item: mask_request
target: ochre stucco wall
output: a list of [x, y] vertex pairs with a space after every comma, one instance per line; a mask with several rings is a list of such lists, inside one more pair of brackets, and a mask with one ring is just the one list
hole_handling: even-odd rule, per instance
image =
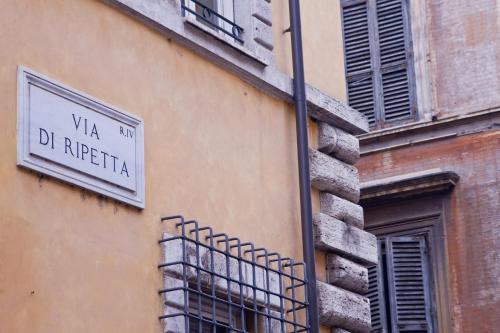
[[[161, 312], [161, 303], [157, 291], [161, 286], [161, 276], [156, 267], [160, 259], [160, 249], [157, 242], [162, 230], [174, 231], [158, 222], [161, 216], [179, 213], [199, 220], [201, 224], [299, 259], [302, 253], [299, 212], [294, 110], [290, 105], [267, 96], [228, 73], [136, 21], [99, 1], [56, 0], [50, 1], [8, 0], [2, 2], [0, 38], [0, 104], [2, 138], [0, 145], [0, 312], [1, 332], [123, 332], [161, 332], [157, 317]], [[16, 167], [17, 65], [24, 65], [76, 89], [144, 118], [145, 128], [146, 210], [140, 211], [61, 182]], [[315, 124], [311, 123], [311, 139], [314, 146]], [[313, 202], [317, 208], [317, 192]]]
[[[307, 83], [342, 101], [346, 102], [346, 90], [341, 19], [340, 0], [315, 0], [313, 1], [300, 1], [301, 11], [303, 46], [305, 74]], [[273, 1], [273, 27], [276, 61], [277, 68], [293, 77], [290, 33], [282, 33], [286, 29], [290, 27], [288, 1]]]

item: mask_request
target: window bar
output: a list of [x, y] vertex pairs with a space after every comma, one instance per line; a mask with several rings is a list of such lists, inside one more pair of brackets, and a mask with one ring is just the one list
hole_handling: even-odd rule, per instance
[[[251, 288], [255, 287], [257, 291], [260, 291], [264, 293], [268, 293], [272, 296], [280, 297], [279, 293], [271, 291], [255, 286], [253, 286], [247, 283], [243, 282], [244, 286]], [[220, 279], [228, 280], [233, 283], [239, 283], [239, 281], [221, 274], [213, 273], [215, 277], [222, 278]], [[182, 261], [178, 261], [170, 263], [158, 265], [158, 268], [162, 268], [182, 264]], [[297, 303], [302, 306], [307, 306], [308, 302], [296, 300]], [[199, 270], [205, 273], [210, 274], [210, 270], [200, 267]], [[186, 262], [185, 265], [189, 267], [196, 268], [196, 265]], [[283, 298], [288, 301], [292, 301], [292, 298], [285, 295], [282, 295]], [[303, 283], [303, 279], [294, 278], [293, 279]], [[265, 268], [265, 266], [257, 264], [260, 268]], [[176, 290], [181, 290], [186, 288], [178, 287]], [[286, 277], [290, 278], [290, 275], [286, 275]], [[194, 289], [187, 287], [190, 290], [194, 290]], [[275, 271], [270, 269], [271, 273]], [[168, 239], [167, 241], [173, 239]], [[218, 299], [222, 301], [224, 300]], [[172, 291], [174, 290], [169, 290]]]
[[250, 250], [244, 251], [244, 254], [251, 253], [252, 277], [252, 284], [253, 302], [253, 306], [254, 314], [253, 318], [254, 324], [254, 329], [258, 329], [257, 304], [257, 299], [256, 295], [257, 291], [255, 287], [256, 283], [256, 274], [255, 270], [256, 262], [255, 252], [255, 248], [253, 243], [248, 242], [241, 245], [244, 246], [250, 246]]
[[[217, 241], [217, 244], [224, 242], [225, 254], [226, 269], [226, 273], [227, 277], [231, 277], [230, 266], [229, 245], [228, 238], [229, 238], [227, 234], [223, 233], [220, 233], [213, 236], [214, 238], [218, 238], [222, 237], [224, 239], [222, 240]], [[232, 306], [232, 294], [231, 296], [232, 290], [231, 279], [227, 279], [226, 281], [227, 285], [227, 299], [229, 306], [229, 322], [228, 324], [232, 327], [233, 323]]]
[[[198, 318], [199, 316], [198, 325], [198, 332], [202, 332], [202, 320], [203, 316], [202, 311], [202, 294], [200, 276], [201, 276], [200, 271], [200, 267], [201, 267], [200, 263], [199, 244], [199, 229], [197, 221], [193, 220], [184, 223], [183, 225], [194, 224], [194, 229], [190, 230], [190, 233], [195, 232], [195, 238], [196, 242], [195, 246], [196, 250], [195, 249], [196, 255], [196, 286], [198, 293], [196, 293], [198, 306]], [[179, 223], [175, 225], [177, 227], [181, 224]]]
[[[296, 322], [296, 312], [302, 309], [306, 309], [308, 305], [307, 299], [307, 291], [305, 278], [305, 274], [306, 270], [305, 267], [305, 263], [301, 262], [296, 262], [292, 259], [290, 259], [288, 264], [284, 264], [284, 267], [290, 267], [291, 275], [294, 276], [295, 274], [295, 266], [303, 266], [302, 270], [304, 275], [304, 280], [296, 279], [292, 278], [291, 285], [286, 289], [290, 288], [292, 291], [292, 298], [294, 301], [290, 310], [287, 310], [287, 314], [288, 313], [292, 312], [293, 317], [293, 321]], [[296, 297], [295, 289], [301, 287], [304, 289], [304, 294], [305, 302], [303, 303], [297, 300]], [[294, 332], [301, 332], [309, 329], [309, 325], [305, 329], [303, 328], [297, 331], [296, 326], [294, 328]], [[308, 313], [306, 310], [306, 322], [309, 323], [308, 317]], [[294, 284], [296, 280], [299, 284]], [[297, 308], [296, 305], [298, 302], [299, 306]]]
[[[280, 309], [284, 309], [285, 308], [284, 304], [284, 300], [282, 296], [283, 295], [282, 276], [281, 271], [282, 273], [282, 259], [279, 253], [274, 252], [274, 253], [269, 254], [270, 258], [276, 256], [277, 259], [270, 260], [270, 263], [275, 262], [277, 262], [278, 272], [279, 293], [280, 295], [279, 300], [280, 298]], [[285, 325], [283, 319], [284, 319], [284, 315], [283, 311], [280, 311], [280, 319], [281, 331], [285, 333]]]
[[[230, 36], [242, 44], [245, 42], [240, 36], [244, 30], [243, 28], [212, 9], [206, 6], [202, 3], [196, 0], [186, 0], [202, 7], [202, 15], [198, 14], [195, 10], [191, 9], [188, 5], [185, 5], [185, 0], [181, 5], [182, 10], [190, 13], [204, 22], [210, 26]], [[209, 20], [212, 15], [213, 15], [227, 23], [231, 25], [231, 31], [226, 30], [225, 28]]]
[[270, 297], [269, 289], [270, 284], [269, 275], [269, 262], [267, 250], [264, 248], [259, 248], [254, 251], [258, 252], [262, 252], [265, 254], [259, 255], [258, 254], [257, 259], [264, 257], [265, 267], [265, 276], [266, 274], [265, 289], [266, 309], [266, 316], [268, 328], [268, 332], [271, 332], [271, 326]]
[[[246, 328], [245, 307], [243, 301], [243, 284], [241, 283], [239, 285], [240, 305], [241, 327], [244, 332], [247, 332]], [[235, 237], [228, 239], [229, 242], [236, 241], [236, 245], [230, 246], [230, 249], [237, 247], [238, 258], [241, 258], [241, 242], [239, 238]], [[240, 282], [243, 282], [243, 273], [240, 259], [238, 259], [238, 274]]]
[[[293, 279], [289, 279], [290, 281], [290, 286], [285, 287], [285, 291], [287, 292], [291, 291], [291, 299], [290, 303], [292, 308], [292, 321], [296, 323], [296, 313], [294, 309], [295, 305], [295, 301], [296, 297], [295, 292], [295, 288], [294, 284]], [[294, 274], [293, 270], [293, 266], [285, 263], [292, 263], [293, 265], [293, 259], [288, 257], [284, 257], [286, 258], [281, 258], [281, 267], [285, 269], [290, 269], [290, 275]], [[297, 327], [294, 323], [293, 326], [293, 333], [297, 332]]]
[[[293, 308], [292, 315], [293, 321], [296, 322], [296, 318], [295, 301], [296, 298], [295, 291], [296, 286], [294, 280], [291, 280], [291, 286], [288, 288], [291, 288], [292, 295], [292, 299], [294, 300], [292, 304], [292, 310]], [[294, 275], [294, 261], [291, 257], [289, 260], [290, 263], [290, 267], [291, 275]], [[296, 333], [297, 331], [297, 327], [295, 324], [293, 328], [294, 328], [293, 332]]]
[[[215, 278], [213, 273], [215, 272], [214, 259], [214, 251], [210, 251], [210, 271], [211, 297], [211, 304], [212, 322], [213, 320], [212, 327], [212, 333], [216, 333], [216, 305], [215, 282]], [[206, 240], [209, 239], [210, 248], [214, 248], [213, 237], [213, 231], [211, 227], [204, 227], [199, 230], [208, 230], [208, 236], [205, 237]]]
[[[190, 319], [198, 320], [198, 331], [203, 332], [203, 323], [211, 324], [213, 333], [218, 332], [217, 328], [223, 328], [233, 332], [247, 333], [245, 310], [252, 311], [254, 315], [254, 328], [257, 332], [259, 328], [259, 315], [264, 319], [262, 324], [266, 324], [270, 333], [272, 329], [272, 320], [279, 321], [281, 332], [285, 332], [289, 324], [293, 328], [293, 332], [302, 332], [309, 331], [309, 319], [307, 315], [305, 325], [297, 321], [296, 311], [308, 308], [306, 284], [305, 266], [302, 262], [296, 263], [290, 258], [283, 258], [277, 253], [270, 253], [264, 248], [255, 248], [252, 242], [242, 243], [238, 237], [230, 238], [224, 233], [214, 234], [210, 227], [200, 228], [198, 222], [194, 220], [186, 221], [179, 215], [162, 218], [161, 221], [172, 220], [181, 220], [174, 225], [181, 230], [181, 235], [158, 240], [159, 244], [177, 239], [181, 240], [182, 248], [182, 260], [173, 262], [159, 264], [157, 268], [165, 268], [181, 264], [183, 273], [182, 282], [182, 287], [167, 288], [159, 290], [160, 295], [182, 290], [184, 295], [183, 313], [171, 313], [160, 316], [160, 321], [183, 315], [187, 333], [191, 324]], [[227, 305], [229, 316], [229, 323], [217, 321], [216, 303]], [[217, 297], [215, 281], [216, 277], [227, 281], [227, 299]], [[215, 271], [215, 261], [214, 253], [224, 254], [226, 270], [225, 275]], [[210, 251], [210, 268], [203, 267], [200, 261], [200, 245]], [[208, 319], [203, 316], [202, 301], [205, 297], [212, 300], [212, 318]], [[196, 244], [196, 264], [188, 262], [187, 247], [187, 242]], [[207, 294], [203, 291], [201, 277], [201, 273], [210, 275], [211, 287], [211, 295]], [[265, 285], [259, 288], [256, 277], [256, 267], [265, 270]], [[250, 265], [252, 269], [252, 283], [243, 278], [242, 264]], [[271, 298], [279, 297], [280, 315], [276, 316], [271, 311]], [[278, 275], [279, 292], [271, 290], [270, 277], [271, 272]], [[244, 295], [243, 290], [253, 290], [253, 301], [251, 306], [244, 303]], [[188, 269], [196, 272], [196, 288], [190, 287], [188, 279]], [[238, 266], [238, 279], [231, 277], [231, 259], [236, 259]], [[189, 308], [189, 295], [197, 296], [197, 314], [192, 313], [195, 309]], [[232, 286], [236, 283], [239, 287], [239, 302], [233, 300]], [[303, 301], [296, 298], [295, 288], [303, 288], [306, 296]], [[264, 294], [264, 309], [260, 309], [258, 305], [257, 292]], [[303, 267], [302, 278], [298, 276], [295, 267], [299, 265]], [[241, 320], [234, 320], [233, 309], [241, 314]], [[208, 236], [204, 237], [205, 242], [200, 241], [200, 232], [208, 231]], [[217, 244], [224, 243], [224, 250], [217, 248], [214, 244], [214, 239], [218, 239]], [[186, 234], [187, 225], [192, 225], [189, 231], [189, 235], [194, 234], [194, 239]], [[283, 278], [290, 280], [290, 286], [284, 286]], [[292, 312], [291, 321], [287, 316], [288, 312]], [[291, 302], [291, 309], [287, 309], [287, 302]], [[284, 294], [291, 290], [291, 297]], [[237, 248], [238, 253], [234, 254], [233, 248]], [[242, 248], [250, 248], [243, 252]], [[247, 259], [250, 252], [251, 260]], [[272, 266], [277, 262], [277, 268]]]

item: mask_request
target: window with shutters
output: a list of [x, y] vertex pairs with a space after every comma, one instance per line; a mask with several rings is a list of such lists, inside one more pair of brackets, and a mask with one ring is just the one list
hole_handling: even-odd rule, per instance
[[415, 120], [416, 116], [416, 109], [414, 76], [408, 5], [408, 0], [342, 0], [342, 11], [345, 57], [345, 68], [349, 104], [368, 118], [369, 123], [372, 128], [381, 128], [385, 126], [399, 124]]
[[367, 295], [370, 300], [372, 323], [372, 332], [422, 332], [430, 333], [435, 332], [433, 327], [428, 254], [425, 236], [385, 237], [379, 238], [379, 265], [369, 268], [369, 290]]

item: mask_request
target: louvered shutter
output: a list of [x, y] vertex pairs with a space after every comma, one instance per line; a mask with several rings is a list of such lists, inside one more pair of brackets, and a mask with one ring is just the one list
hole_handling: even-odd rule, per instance
[[371, 332], [376, 333], [388, 333], [386, 313], [386, 307], [384, 293], [384, 287], [383, 260], [381, 243], [380, 239], [378, 242], [379, 264], [368, 268], [369, 288], [365, 296], [369, 298], [370, 302], [371, 322]]
[[411, 56], [410, 52], [411, 48], [409, 37], [409, 21], [407, 15], [407, 0], [377, 0], [376, 4], [377, 26], [379, 45], [379, 54], [382, 89], [383, 109], [382, 113], [384, 122], [390, 122], [399, 121], [412, 118], [414, 113], [413, 106], [414, 104], [412, 90], [413, 80], [410, 80], [412, 67], [410, 62]]
[[342, 9], [344, 40], [347, 85], [348, 91], [348, 104], [367, 117], [372, 127], [375, 123], [374, 85], [370, 44], [370, 37], [368, 17], [368, 8], [366, 0], [350, 4], [346, 4]]
[[415, 114], [414, 82], [409, 21], [407, 0], [342, 0], [342, 10], [348, 104], [366, 116], [371, 127], [379, 126], [383, 123], [400, 122], [414, 118]]
[[388, 293], [390, 302], [392, 332], [413, 332], [432, 333], [433, 329], [430, 302], [430, 287], [427, 253], [425, 238], [422, 236], [414, 237], [389, 237], [385, 239]]

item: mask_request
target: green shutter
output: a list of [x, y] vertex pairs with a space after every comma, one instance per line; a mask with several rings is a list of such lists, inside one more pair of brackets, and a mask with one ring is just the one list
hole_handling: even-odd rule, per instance
[[390, 303], [392, 333], [405, 332], [413, 332], [432, 333], [433, 329], [431, 313], [430, 294], [430, 287], [426, 242], [424, 236], [416, 236], [412, 237], [387, 237], [385, 241], [388, 292]]
[[368, 269], [369, 286], [368, 291], [365, 296], [369, 298], [370, 302], [371, 322], [372, 328], [370, 332], [375, 333], [388, 333], [387, 322], [387, 313], [384, 294], [385, 294], [384, 289], [383, 259], [381, 242], [379, 239], [378, 244], [379, 261], [378, 265], [370, 267]]

